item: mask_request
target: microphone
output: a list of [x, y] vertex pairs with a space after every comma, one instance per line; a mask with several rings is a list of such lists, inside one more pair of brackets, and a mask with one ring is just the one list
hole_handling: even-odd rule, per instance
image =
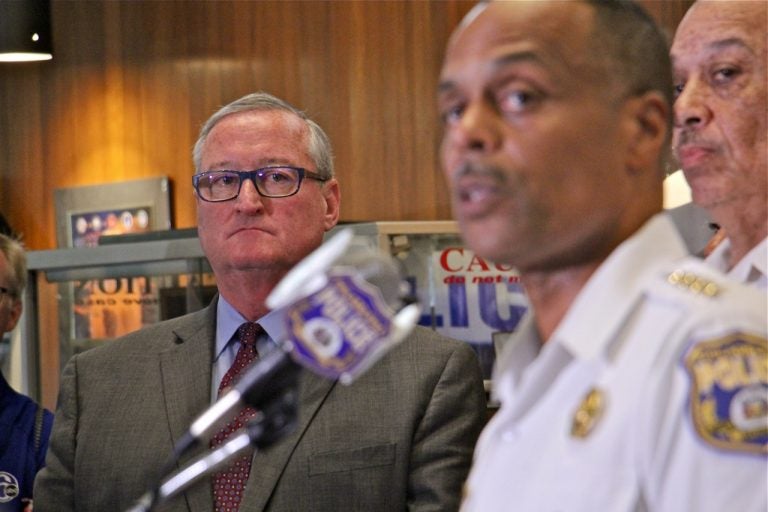
[[174, 449], [176, 459], [197, 442], [205, 438], [216, 426], [240, 407], [247, 405], [257, 408], [280, 395], [284, 390], [296, 384], [300, 367], [348, 385], [407, 335], [416, 324], [420, 314], [420, 307], [414, 303], [405, 305], [407, 288], [393, 259], [361, 243], [354, 243], [353, 231], [346, 227], [303, 260], [284, 277], [267, 298], [266, 305], [273, 310], [281, 310], [286, 320], [288, 336], [277, 348], [263, 355], [245, 372], [235, 386], [198, 417]]

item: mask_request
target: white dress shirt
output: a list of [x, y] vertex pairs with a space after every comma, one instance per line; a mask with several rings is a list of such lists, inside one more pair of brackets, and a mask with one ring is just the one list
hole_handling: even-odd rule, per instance
[[735, 280], [758, 288], [764, 290], [768, 289], [768, 238], [765, 239], [746, 254], [733, 268], [729, 270], [730, 242], [727, 238], [719, 244], [705, 260], [708, 264], [719, 270]]
[[[218, 390], [222, 379], [234, 362], [239, 346], [234, 340], [234, 336], [239, 326], [247, 320], [219, 294], [217, 306], [216, 327], [216, 335], [211, 376], [211, 404], [218, 399]], [[271, 311], [257, 321], [265, 332], [257, 341], [257, 350], [261, 355], [276, 347], [274, 340], [283, 340], [286, 332], [284, 316], [276, 311]]]

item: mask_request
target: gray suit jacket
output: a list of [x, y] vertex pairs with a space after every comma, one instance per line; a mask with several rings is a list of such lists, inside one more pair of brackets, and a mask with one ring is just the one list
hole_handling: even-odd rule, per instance
[[[485, 419], [485, 401], [481, 374], [475, 354], [466, 344], [445, 338], [418, 327], [409, 337], [348, 387], [303, 371], [299, 391], [299, 425], [294, 433], [255, 456], [241, 511], [337, 511], [457, 510], [462, 486], [470, 465], [474, 445]], [[155, 482], [179, 438], [209, 403], [216, 301], [204, 310], [146, 328], [71, 358], [64, 371], [46, 468], [37, 475], [33, 502], [37, 512], [64, 511], [118, 512], [126, 509]], [[159, 510], [188, 511], [212, 511], [211, 479], [205, 479]], [[205, 451], [203, 446], [182, 460], [182, 464]]]

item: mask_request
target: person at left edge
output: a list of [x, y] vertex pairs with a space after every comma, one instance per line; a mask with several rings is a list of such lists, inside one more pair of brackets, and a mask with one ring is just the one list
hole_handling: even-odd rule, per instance
[[[58, 410], [47, 465], [36, 481], [35, 500], [47, 512], [76, 510], [97, 512], [125, 510], [161, 476], [157, 473], [190, 423], [211, 403], [225, 370], [235, 357], [231, 335], [243, 320], [258, 321], [274, 341], [282, 338], [283, 323], [266, 309], [265, 298], [288, 271], [321, 244], [324, 232], [335, 226], [339, 215], [340, 187], [333, 175], [330, 144], [324, 132], [302, 112], [269, 94], [259, 93], [243, 97], [220, 110], [204, 126], [194, 154], [197, 174], [226, 170], [247, 171], [285, 165], [311, 171], [288, 197], [265, 197], [250, 179], [242, 181], [229, 200], [211, 203], [210, 189], [197, 188], [198, 230], [201, 244], [214, 272], [219, 294], [207, 309], [149, 327], [74, 357], [63, 372]], [[448, 511], [457, 509], [475, 442], [485, 418], [485, 399], [478, 359], [466, 343], [450, 340], [420, 327], [348, 387], [304, 371], [299, 388], [299, 425], [295, 432], [254, 457], [239, 510], [255, 511]], [[208, 478], [161, 510], [213, 511], [212, 485]]]
[[[32, 489], [36, 473], [43, 467], [54, 415], [35, 403], [32, 399], [17, 392], [10, 386], [0, 371], [0, 512], [22, 511], [27, 512], [32, 510]], [[0, 334], [10, 332], [15, 328], [22, 311], [22, 295], [26, 282], [26, 257], [23, 246], [15, 239], [0, 233]]]

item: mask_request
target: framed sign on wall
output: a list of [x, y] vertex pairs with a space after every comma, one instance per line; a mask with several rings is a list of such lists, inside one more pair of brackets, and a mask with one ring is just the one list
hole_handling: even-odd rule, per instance
[[170, 196], [170, 183], [167, 176], [129, 181], [58, 189], [54, 190], [57, 236], [57, 245], [62, 248], [96, 246], [100, 236], [171, 229]]
[[[86, 248], [98, 246], [102, 236], [146, 233], [171, 229], [170, 186], [168, 177], [153, 178], [61, 189], [54, 190], [58, 247], [66, 248]], [[157, 321], [160, 314], [159, 288], [163, 286], [156, 277], [135, 275], [78, 280], [61, 285], [60, 326], [61, 340], [74, 353], [88, 348], [100, 340], [115, 338]]]

